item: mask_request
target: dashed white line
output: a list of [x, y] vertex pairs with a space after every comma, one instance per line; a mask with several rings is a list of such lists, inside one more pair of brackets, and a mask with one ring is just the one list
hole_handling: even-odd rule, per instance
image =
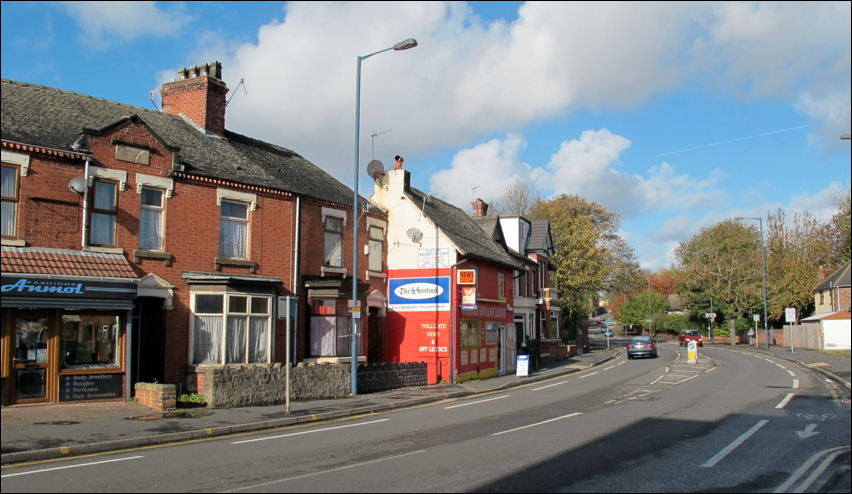
[[578, 377], [578, 379], [583, 379], [592, 376], [596, 374], [598, 374], [598, 372], [591, 372], [593, 373], [588, 374]]
[[766, 424], [769, 420], [761, 420], [747, 431], [701, 466], [705, 468], [711, 468], [713, 467], [730, 453], [755, 433]]
[[462, 407], [492, 401], [509, 397], [511, 395], [504, 395], [500, 396], [476, 401], [445, 407], [445, 409], [450, 409]]
[[799, 380], [797, 379], [793, 379], [793, 383], [792, 387], [793, 389], [797, 389], [799, 386]]
[[19, 476], [43, 473], [54, 471], [98, 465], [116, 462], [139, 459], [143, 458], [143, 456], [134, 456], [132, 457], [128, 457], [80, 464], [49, 468], [31, 471], [7, 474], [3, 474], [0, 478], [7, 478]]
[[260, 438], [234, 442], [231, 444], [242, 444], [266, 440], [282, 438], [295, 436], [327, 431], [336, 430], [372, 424], [387, 421], [390, 419], [380, 419], [372, 421], [325, 428], [297, 432], [293, 433], [274, 436]]
[[794, 393], [788, 393], [782, 401], [778, 403], [775, 407], [776, 409], [780, 409], [785, 407], [791, 400], [794, 396]]
[[495, 436], [501, 435], [533, 427], [545, 424], [564, 419], [580, 415], [582, 415], [581, 411], [565, 415], [551, 419], [536, 423], [516, 428], [495, 433], [491, 434]]
[[237, 488], [224, 491], [222, 492], [235, 492], [269, 486], [274, 484], [286, 482], [314, 476], [326, 474], [368, 465], [422, 453], [426, 450], [418, 450], [410, 452], [383, 458], [376, 459], [354, 464], [306, 474], [261, 483], [248, 486], [244, 486]]

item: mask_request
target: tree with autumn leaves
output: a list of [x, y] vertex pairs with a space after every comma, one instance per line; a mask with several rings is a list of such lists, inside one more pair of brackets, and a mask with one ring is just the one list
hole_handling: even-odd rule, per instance
[[562, 195], [546, 200], [539, 200], [534, 203], [526, 216], [530, 219], [549, 219], [555, 252], [552, 262], [557, 267], [553, 279], [554, 286], [559, 291], [562, 308], [562, 324], [569, 332], [578, 328], [582, 319], [593, 310], [589, 302], [599, 291], [617, 293], [635, 285], [642, 277], [631, 247], [617, 235], [618, 216], [599, 205], [575, 195]]

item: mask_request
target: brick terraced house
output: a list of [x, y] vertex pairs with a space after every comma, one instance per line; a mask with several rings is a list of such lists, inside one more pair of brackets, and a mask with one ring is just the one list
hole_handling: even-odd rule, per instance
[[[359, 230], [359, 265], [368, 268], [352, 274], [353, 191], [291, 150], [228, 131], [225, 127], [226, 87], [219, 62], [179, 70], [177, 80], [162, 85], [162, 111], [154, 111], [58, 89], [2, 79], [2, 323], [0, 369], [3, 404], [130, 399], [135, 382], [175, 383], [179, 392], [205, 392], [205, 382], [222, 370], [274, 372], [287, 360], [283, 297], [296, 297], [290, 362], [350, 362], [350, 329], [353, 274], [357, 282], [363, 331], [358, 361], [386, 362], [385, 307], [387, 214], [362, 200]], [[280, 396], [249, 399], [245, 404], [280, 402]]]

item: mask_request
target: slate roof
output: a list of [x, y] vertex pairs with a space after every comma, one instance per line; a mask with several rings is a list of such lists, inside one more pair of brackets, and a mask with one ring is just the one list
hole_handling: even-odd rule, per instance
[[[352, 204], [353, 191], [317, 166], [291, 150], [225, 130], [223, 137], [206, 134], [180, 116], [123, 104], [86, 95], [44, 86], [2, 79], [0, 85], [2, 96], [2, 116], [0, 124], [0, 136], [3, 140], [56, 150], [69, 151], [84, 131], [97, 134], [129, 119], [140, 121], [168, 148], [176, 152], [176, 160], [186, 174], [222, 179], [242, 184], [263, 187], [302, 195], [340, 204]], [[80, 152], [85, 152], [86, 141], [82, 139]], [[369, 202], [362, 197], [362, 208], [369, 206]]]
[[850, 262], [847, 262], [846, 264], [828, 276], [818, 285], [814, 291], [817, 292], [823, 291], [835, 287], [850, 287], [850, 280], [852, 280], [852, 276], [850, 276]]
[[78, 277], [113, 278], [128, 278], [135, 279], [139, 276], [125, 257], [120, 254], [113, 254], [78, 251], [74, 250], [33, 247], [15, 247], [3, 246], [0, 261], [0, 269], [3, 274], [33, 274]]
[[545, 252], [549, 254], [552, 248], [552, 244], [548, 240], [550, 236], [550, 228], [549, 220], [534, 220], [531, 222], [530, 233], [527, 243], [526, 250], [528, 252]]
[[469, 215], [459, 208], [437, 198], [430, 196], [410, 186], [405, 192], [415, 206], [422, 209], [423, 213], [442, 231], [446, 234], [465, 256], [487, 261], [518, 270], [524, 270], [523, 266], [511, 257], [507, 251], [492, 239], [491, 235], [485, 232]]

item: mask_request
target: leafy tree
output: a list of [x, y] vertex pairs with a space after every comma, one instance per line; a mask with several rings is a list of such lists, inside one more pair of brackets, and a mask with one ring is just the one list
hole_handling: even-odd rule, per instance
[[749, 314], [762, 304], [762, 267], [759, 235], [754, 236], [754, 227], [747, 227], [735, 220], [727, 220], [704, 229], [677, 247], [675, 253], [676, 287], [686, 306], [694, 313], [702, 312], [710, 299], [714, 301], [714, 311], [732, 319]]
[[576, 326], [581, 318], [591, 311], [589, 300], [594, 294], [606, 288], [608, 280], [615, 284], [622, 283], [624, 277], [630, 278], [632, 252], [617, 234], [617, 215], [593, 202], [589, 202], [575, 195], [569, 196], [564, 194], [548, 200], [540, 200], [535, 203], [527, 216], [531, 219], [549, 219], [555, 248], [553, 261], [557, 268], [553, 278], [555, 287], [559, 290], [563, 309], [563, 319], [568, 326]]
[[848, 189], [845, 195], [838, 196], [835, 201], [838, 211], [831, 219], [828, 229], [832, 239], [835, 249], [830, 259], [825, 262], [834, 268], [839, 267], [848, 262], [852, 256], [852, 221], [852, 211], [850, 211], [850, 190]]
[[[649, 310], [649, 296], [646, 290], [646, 293], [637, 292], [633, 294], [621, 308], [622, 315], [620, 320], [624, 324], [648, 328]], [[662, 321], [665, 317], [667, 307], [667, 303], [665, 299], [657, 293], [651, 292], [650, 297], [650, 310], [651, 319], [656, 323], [654, 327], [662, 329]]]
[[767, 303], [770, 320], [783, 322], [785, 308], [794, 306], [799, 314], [810, 314], [814, 308], [813, 289], [818, 283], [818, 266], [833, 255], [834, 249], [831, 239], [826, 233], [826, 225], [821, 224], [809, 213], [795, 214], [791, 225], [787, 222], [783, 211], [779, 209], [776, 213], [768, 218], [766, 243], [767, 257]]

